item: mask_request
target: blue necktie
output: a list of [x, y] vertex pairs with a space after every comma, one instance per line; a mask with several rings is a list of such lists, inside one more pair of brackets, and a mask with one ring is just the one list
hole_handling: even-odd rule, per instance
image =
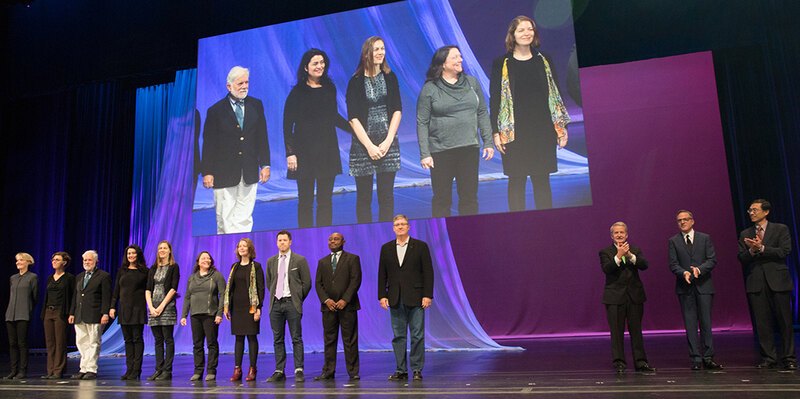
[[92, 276], [93, 273], [90, 273], [86, 272], [84, 278], [83, 282], [83, 286], [84, 290], [87, 285]]
[[337, 265], [337, 253], [333, 253], [332, 262], [332, 271], [335, 273]]
[[244, 130], [244, 115], [243, 102], [238, 100], [235, 104], [235, 113], [240, 129]]

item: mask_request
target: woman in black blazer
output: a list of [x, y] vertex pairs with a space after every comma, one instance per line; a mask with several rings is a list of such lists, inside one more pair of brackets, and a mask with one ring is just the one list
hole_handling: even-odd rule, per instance
[[355, 177], [357, 192], [356, 214], [358, 223], [368, 223], [372, 221], [372, 198], [373, 176], [376, 176], [377, 184], [380, 221], [391, 221], [394, 211], [394, 197], [393, 188], [396, 173], [400, 167], [400, 153], [397, 132], [400, 123], [402, 107], [398, 81], [396, 76], [389, 67], [385, 58], [385, 47], [383, 39], [373, 35], [364, 42], [357, 70], [349, 82], [346, 95], [349, 121], [356, 138], [351, 143], [349, 167], [351, 176]]
[[122, 263], [116, 275], [109, 314], [112, 319], [116, 317], [122, 331], [125, 344], [126, 362], [126, 371], [119, 379], [124, 380], [140, 380], [144, 347], [143, 334], [144, 326], [147, 320], [147, 305], [145, 297], [145, 293], [148, 277], [148, 269], [141, 247], [133, 244], [126, 247]]

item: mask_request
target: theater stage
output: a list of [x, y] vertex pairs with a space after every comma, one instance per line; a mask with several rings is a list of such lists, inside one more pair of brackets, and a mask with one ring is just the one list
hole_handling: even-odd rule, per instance
[[[259, 358], [259, 374], [256, 383], [232, 383], [228, 381], [234, 359], [229, 355], [221, 356], [218, 381], [214, 383], [192, 383], [187, 380], [192, 373], [192, 356], [176, 357], [174, 380], [166, 382], [125, 382], [118, 379], [125, 367], [123, 358], [104, 358], [100, 360], [99, 379], [95, 381], [41, 380], [45, 360], [44, 356], [31, 356], [30, 379], [18, 381], [0, 381], [0, 395], [4, 398], [90, 399], [95, 398], [217, 398], [240, 397], [254, 398], [283, 397], [335, 398], [504, 398], [525, 396], [551, 398], [714, 398], [785, 398], [800, 397], [800, 380], [794, 372], [754, 369], [758, 357], [751, 333], [716, 333], [717, 359], [726, 368], [721, 372], [690, 371], [684, 335], [679, 334], [647, 335], [644, 339], [651, 365], [658, 369], [655, 374], [639, 374], [629, 369], [625, 374], [617, 374], [611, 369], [608, 337], [552, 338], [502, 342], [525, 348], [523, 352], [427, 352], [423, 382], [387, 382], [387, 377], [393, 370], [393, 355], [387, 352], [361, 353], [361, 381], [350, 383], [343, 369], [344, 363], [340, 352], [338, 379], [328, 382], [313, 381], [312, 377], [320, 372], [323, 358], [321, 353], [306, 353], [306, 383], [296, 384], [291, 376], [283, 385], [263, 382], [272, 372], [273, 355], [263, 353]], [[144, 373], [152, 372], [153, 356], [145, 357]], [[69, 359], [69, 372], [77, 371], [78, 359]], [[269, 343], [262, 340], [262, 349]]]

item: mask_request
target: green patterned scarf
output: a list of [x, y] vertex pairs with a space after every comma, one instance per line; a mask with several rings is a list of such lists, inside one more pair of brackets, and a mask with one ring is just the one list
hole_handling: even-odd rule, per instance
[[[510, 82], [507, 63], [509, 57], [506, 57], [503, 62], [501, 77], [500, 106], [498, 116], [498, 129], [500, 134], [501, 142], [506, 144], [514, 141], [514, 121], [513, 100], [511, 92]], [[570, 122], [570, 118], [553, 77], [552, 71], [548, 61], [541, 53], [537, 52], [537, 54], [542, 60], [544, 65], [548, 86], [548, 103], [551, 115], [551, 119], [554, 125], [557, 136], [560, 139], [566, 135], [566, 125]]]
[[[251, 266], [248, 290], [250, 305], [249, 313], [254, 314], [259, 304], [259, 301], [255, 277], [255, 267], [254, 262], [251, 261]], [[241, 264], [238, 262], [233, 265], [229, 274], [229, 277], [226, 283], [226, 287], [224, 295], [224, 312], [229, 312], [230, 295], [230, 285], [236, 269]]]

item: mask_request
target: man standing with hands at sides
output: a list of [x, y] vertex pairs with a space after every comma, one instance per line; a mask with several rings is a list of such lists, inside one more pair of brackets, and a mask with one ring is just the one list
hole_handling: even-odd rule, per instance
[[422, 370], [424, 363], [424, 336], [424, 310], [432, 305], [434, 278], [431, 255], [428, 246], [425, 242], [410, 237], [408, 218], [400, 213], [393, 218], [393, 229], [396, 237], [382, 246], [379, 259], [378, 288], [378, 295], [381, 307], [390, 311], [393, 334], [392, 344], [396, 360], [396, 370], [388, 379], [394, 381], [407, 380], [408, 374], [406, 354], [407, 331], [411, 332], [410, 361], [414, 381], [422, 380]]
[[270, 382], [285, 381], [286, 350], [284, 341], [286, 324], [288, 324], [292, 342], [296, 382], [304, 382], [304, 349], [302, 337], [302, 327], [301, 323], [303, 307], [303, 302], [309, 293], [312, 285], [309, 267], [306, 258], [301, 255], [291, 251], [291, 234], [285, 230], [281, 230], [277, 235], [277, 246], [280, 253], [268, 259], [266, 278], [270, 294], [270, 308], [269, 316], [273, 337], [276, 366], [275, 372], [265, 381]]
[[766, 221], [772, 205], [765, 199], [755, 199], [747, 211], [754, 225], [740, 232], [738, 257], [744, 269], [747, 293], [759, 342], [762, 359], [756, 368], [776, 368], [778, 359], [774, 341], [773, 316], [777, 321], [782, 341], [783, 352], [781, 358], [784, 370], [797, 370], [797, 362], [793, 332], [791, 301], [793, 282], [785, 260], [791, 251], [791, 237], [787, 225]]
[[618, 374], [624, 372], [626, 367], [624, 351], [624, 328], [628, 325], [636, 372], [656, 372], [655, 368], [651, 367], [648, 363], [643, 344], [642, 327], [643, 308], [646, 297], [638, 272], [648, 268], [648, 264], [639, 248], [632, 246], [627, 242], [628, 234], [627, 225], [621, 221], [613, 224], [610, 229], [611, 237], [613, 241], [612, 245], [603, 249], [599, 253], [601, 267], [606, 277], [603, 299], [606, 308], [611, 337], [613, 365]]
[[362, 278], [360, 259], [358, 255], [343, 251], [345, 240], [342, 234], [335, 232], [328, 237], [328, 244], [331, 254], [325, 256], [319, 260], [315, 280], [316, 292], [321, 301], [322, 321], [324, 333], [325, 360], [322, 372], [315, 380], [324, 380], [333, 379], [335, 374], [338, 334], [341, 327], [343, 346], [347, 370], [351, 381], [359, 380], [358, 327], [357, 311], [361, 308], [357, 292], [361, 284]]
[[88, 250], [82, 256], [84, 272], [80, 273], [76, 278], [76, 291], [72, 301], [67, 323], [74, 324], [76, 333], [76, 345], [81, 356], [79, 372], [71, 376], [71, 379], [93, 380], [97, 378], [97, 362], [100, 352], [102, 332], [101, 327], [109, 322], [109, 311], [111, 304], [111, 279], [108, 273], [97, 268], [98, 254], [93, 250]]
[[258, 99], [248, 95], [249, 87], [249, 69], [234, 65], [228, 73], [226, 87], [228, 94], [208, 109], [203, 132], [203, 149], [202, 162], [203, 188], [214, 190], [214, 199], [216, 212], [217, 234], [226, 234], [252, 231], [253, 221], [252, 215], [256, 201], [257, 187], [256, 183], [266, 183], [270, 177], [270, 160], [266, 121], [263, 103]]
[[[676, 216], [677, 222], [680, 232], [668, 240], [669, 252], [669, 268], [676, 277], [676, 291], [680, 304], [689, 346], [689, 354], [692, 362], [691, 369], [696, 371], [703, 367], [708, 370], [719, 370], [724, 368], [713, 360], [714, 352], [712, 337], [711, 311], [714, 293], [714, 288], [711, 273], [717, 262], [714, 247], [709, 235], [693, 229], [694, 221], [692, 212], [685, 210], [679, 210]], [[701, 344], [698, 340], [698, 322], [699, 322]]]

